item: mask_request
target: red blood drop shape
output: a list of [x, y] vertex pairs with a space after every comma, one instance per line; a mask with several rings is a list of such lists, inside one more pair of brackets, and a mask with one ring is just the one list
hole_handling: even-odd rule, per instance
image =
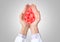
[[35, 21], [35, 17], [33, 12], [31, 8], [30, 8], [25, 12], [24, 16], [24, 20], [28, 23], [30, 24]]

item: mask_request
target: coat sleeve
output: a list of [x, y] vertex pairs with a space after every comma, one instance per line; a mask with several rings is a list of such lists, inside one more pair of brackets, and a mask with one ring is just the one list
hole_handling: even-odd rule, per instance
[[25, 35], [19, 34], [18, 35], [15, 40], [15, 42], [24, 42], [24, 41], [26, 37]]
[[39, 33], [35, 34], [34, 33], [31, 37], [31, 42], [42, 42], [42, 41], [41, 37]]

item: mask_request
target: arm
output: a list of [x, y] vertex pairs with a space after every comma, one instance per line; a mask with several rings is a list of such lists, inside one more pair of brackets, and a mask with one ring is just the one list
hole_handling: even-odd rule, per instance
[[35, 16], [35, 21], [30, 25], [30, 29], [32, 34], [31, 39], [32, 37], [31, 42], [42, 42], [41, 36], [40, 36], [38, 28], [38, 24], [41, 19], [40, 12], [39, 12], [34, 4], [32, 4], [31, 7], [33, 12]]
[[27, 27], [22, 26], [21, 30], [17, 37], [16, 36], [15, 42], [24, 42], [25, 41], [28, 29]]
[[22, 14], [21, 14], [19, 18], [20, 20], [20, 22], [22, 26], [21, 30], [15, 40], [15, 42], [24, 42], [26, 38], [27, 32], [29, 28], [29, 24], [24, 21], [24, 16], [23, 16], [27, 8], [27, 4], [25, 8], [26, 9], [24, 9]]
[[34, 27], [31, 27], [32, 36], [31, 37], [31, 42], [42, 42], [41, 35], [40, 37], [39, 31], [37, 26], [32, 26]]

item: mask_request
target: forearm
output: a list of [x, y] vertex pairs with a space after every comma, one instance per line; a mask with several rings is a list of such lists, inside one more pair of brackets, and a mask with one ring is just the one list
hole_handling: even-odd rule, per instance
[[25, 35], [27, 35], [28, 27], [22, 26], [20, 33], [20, 34]]
[[35, 34], [39, 33], [38, 26], [31, 26], [30, 30], [31, 28], [31, 33], [34, 34]]
[[32, 36], [30, 37], [32, 38], [31, 41], [32, 42], [42, 42], [42, 41], [38, 28], [38, 26], [31, 26], [30, 30], [31, 29]]
[[25, 41], [28, 29], [27, 27], [22, 26], [21, 30], [15, 40], [15, 42], [24, 42]]

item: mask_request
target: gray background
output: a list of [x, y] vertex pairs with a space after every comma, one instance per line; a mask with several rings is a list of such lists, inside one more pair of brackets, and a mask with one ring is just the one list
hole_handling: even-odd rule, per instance
[[[0, 42], [14, 42], [14, 40], [18, 33], [21, 28], [21, 24], [19, 22], [19, 14], [21, 14], [22, 10], [23, 10], [25, 5], [28, 3], [32, 3], [36, 4], [37, 7], [41, 14], [41, 20], [38, 26], [39, 27], [39, 31], [40, 31], [43, 42], [60, 42], [60, 0], [0, 0]], [[30, 30], [28, 31], [27, 40], [28, 38], [27, 42], [30, 42], [30, 39], [29, 41], [31, 34]]]

